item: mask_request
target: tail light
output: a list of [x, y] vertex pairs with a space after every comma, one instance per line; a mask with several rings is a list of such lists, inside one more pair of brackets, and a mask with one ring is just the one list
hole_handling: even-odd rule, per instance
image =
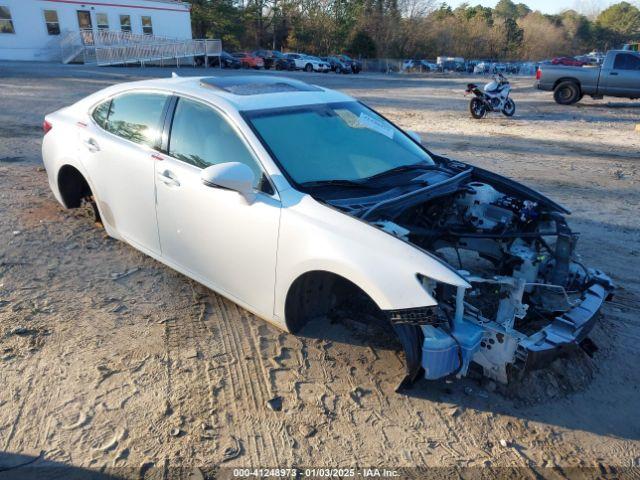
[[542, 72], [539, 67], [536, 72], [536, 80], [540, 80], [542, 75]]
[[49, 121], [45, 120], [42, 125], [43, 130], [45, 135], [53, 128], [52, 124]]

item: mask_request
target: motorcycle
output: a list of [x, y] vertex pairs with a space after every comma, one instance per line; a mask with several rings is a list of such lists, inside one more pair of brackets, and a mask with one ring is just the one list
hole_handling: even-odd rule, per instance
[[470, 101], [469, 108], [472, 117], [476, 119], [482, 119], [488, 112], [497, 111], [501, 111], [505, 116], [510, 117], [514, 115], [516, 107], [514, 101], [509, 96], [511, 89], [509, 81], [499, 72], [491, 82], [487, 83], [482, 90], [475, 84], [469, 83], [465, 92], [465, 96], [472, 93], [475, 95]]

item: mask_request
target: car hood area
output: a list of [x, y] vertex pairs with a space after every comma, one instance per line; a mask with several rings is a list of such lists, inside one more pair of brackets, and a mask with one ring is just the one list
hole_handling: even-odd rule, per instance
[[540, 193], [497, 174], [459, 162], [435, 156], [435, 168], [418, 173], [407, 182], [368, 196], [338, 195], [317, 199], [351, 216], [356, 217], [438, 259], [467, 281], [468, 286], [450, 285], [429, 277], [427, 271], [421, 279], [424, 289], [439, 303], [427, 313], [395, 311], [386, 313], [406, 352], [407, 375], [401, 385], [405, 386], [421, 377], [433, 380], [453, 375], [464, 376], [473, 371], [502, 383], [508, 383], [520, 377], [526, 370], [542, 366], [559, 354], [581, 345], [596, 321], [601, 304], [612, 295], [613, 284], [605, 274], [582, 263], [576, 251], [578, 235], [570, 229], [565, 218], [568, 210]]

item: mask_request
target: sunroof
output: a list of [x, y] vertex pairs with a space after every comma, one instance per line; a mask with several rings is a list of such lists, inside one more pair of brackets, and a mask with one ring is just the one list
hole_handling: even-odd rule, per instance
[[260, 76], [240, 76], [236, 77], [209, 77], [201, 80], [201, 85], [216, 88], [237, 95], [255, 95], [273, 93], [322, 91], [321, 89], [303, 82], [282, 77]]

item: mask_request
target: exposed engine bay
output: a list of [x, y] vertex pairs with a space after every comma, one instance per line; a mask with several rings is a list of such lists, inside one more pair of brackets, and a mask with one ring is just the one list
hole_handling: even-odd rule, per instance
[[484, 375], [504, 384], [525, 370], [540, 365], [583, 340], [595, 322], [600, 307], [613, 289], [610, 279], [600, 271], [583, 266], [575, 252], [578, 235], [571, 231], [563, 215], [568, 211], [535, 191], [492, 173], [456, 162], [447, 161], [420, 177], [422, 188], [395, 196], [328, 201], [334, 205], [414, 245], [445, 262], [472, 286], [468, 289], [439, 283], [425, 276], [420, 278], [424, 287], [438, 302], [437, 307], [427, 307], [421, 312], [390, 311], [390, 320], [400, 337], [407, 354], [407, 377], [411, 382], [423, 369], [426, 379], [435, 379], [454, 374], [465, 376], [472, 365]]

